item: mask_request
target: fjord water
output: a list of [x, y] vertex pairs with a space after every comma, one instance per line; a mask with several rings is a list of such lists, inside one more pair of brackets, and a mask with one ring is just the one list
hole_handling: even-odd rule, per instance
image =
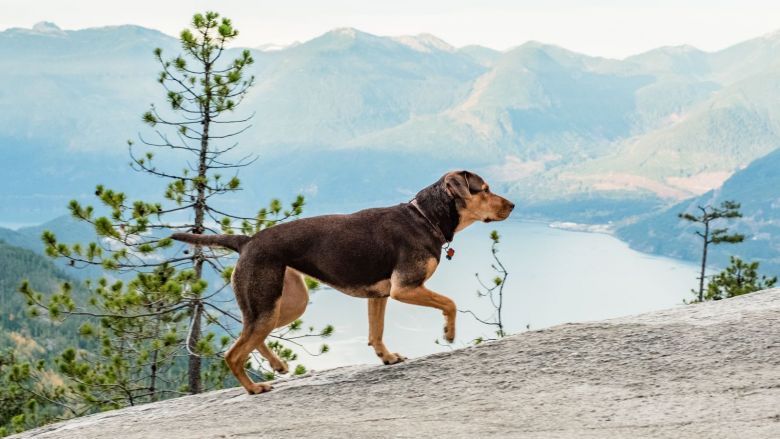
[[[501, 223], [477, 224], [458, 234], [451, 246], [457, 251], [451, 261], [443, 259], [427, 286], [454, 299], [460, 309], [469, 309], [483, 317], [490, 317], [488, 298], [477, 298], [477, 271], [487, 283], [492, 277], [489, 232], [497, 229], [501, 236], [499, 256], [510, 273], [504, 291], [504, 320], [509, 333], [540, 329], [563, 323], [598, 320], [682, 305], [696, 282], [696, 267], [691, 263], [648, 255], [631, 250], [625, 243], [607, 234], [568, 231], [551, 228], [545, 224], [509, 220]], [[353, 298], [332, 290], [323, 290], [313, 294], [312, 301], [303, 318], [307, 325], [333, 324], [337, 331], [327, 342], [332, 350], [319, 358], [301, 354], [301, 360], [310, 370], [360, 363], [379, 364], [367, 341], [367, 305], [365, 300]], [[411, 357], [451, 349], [435, 343], [437, 337], [442, 344], [443, 317], [439, 311], [390, 301], [387, 310], [384, 338], [389, 350]], [[491, 336], [491, 329], [479, 324], [469, 315], [459, 313], [455, 347], [464, 347], [477, 336]], [[318, 341], [310, 344], [310, 350], [317, 352]]]

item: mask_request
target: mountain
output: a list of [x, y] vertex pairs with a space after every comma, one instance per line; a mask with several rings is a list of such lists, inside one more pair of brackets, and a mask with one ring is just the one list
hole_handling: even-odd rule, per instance
[[139, 104], [146, 104], [159, 94], [158, 86], [150, 76], [157, 69], [150, 50], [157, 46], [169, 52], [178, 47], [176, 40], [157, 31], [135, 26], [122, 26], [86, 29], [78, 31], [62, 31], [50, 22], [30, 29], [13, 28], [0, 33], [0, 66], [3, 70], [2, 78], [6, 83], [0, 102], [0, 113], [4, 115], [0, 122], [0, 137], [11, 140], [23, 140], [31, 147], [56, 147], [61, 156], [72, 150], [102, 152], [111, 148], [123, 151], [125, 139], [133, 136], [135, 129], [122, 132], [121, 128], [137, 127]]
[[[780, 108], [774, 99], [780, 86], [779, 34], [770, 34], [712, 53], [685, 46], [660, 48], [621, 60], [588, 56], [534, 41], [503, 52], [477, 46], [456, 48], [432, 35], [386, 37], [342, 27], [300, 44], [283, 47], [252, 49], [257, 83], [235, 116], [254, 116], [251, 127], [239, 138], [242, 154], [257, 154], [261, 159], [243, 173], [247, 190], [231, 203], [253, 207], [274, 196], [290, 197], [301, 191], [309, 196], [310, 212], [329, 211], [403, 200], [450, 168], [472, 168], [484, 174], [500, 190], [518, 200], [526, 216], [555, 214], [557, 219], [581, 218], [604, 222], [677, 201], [715, 189], [733, 173], [780, 146]], [[178, 40], [156, 31], [131, 25], [64, 31], [49, 22], [27, 29], [15, 28], [0, 32], [0, 80], [6, 85], [0, 93], [0, 152], [7, 184], [0, 188], [0, 220], [37, 223], [60, 214], [70, 198], [88, 198], [98, 182], [144, 196], [160, 191], [160, 182], [129, 171], [125, 140], [155, 137], [139, 120], [150, 103], [164, 104], [162, 91], [155, 80], [158, 68], [150, 52], [160, 46], [168, 57], [178, 53]], [[584, 211], [564, 208], [577, 200], [598, 200], [600, 208]], [[237, 48], [228, 51], [225, 60], [237, 54]]]
[[685, 200], [665, 210], [648, 215], [634, 223], [617, 229], [616, 233], [618, 237], [629, 243], [631, 247], [640, 251], [665, 255], [688, 260], [701, 260], [701, 239], [694, 234], [695, 226], [678, 218], [677, 214], [683, 212], [694, 212], [697, 206], [718, 205], [725, 200], [733, 200], [741, 203], [743, 218], [721, 223], [733, 230], [747, 235], [744, 243], [710, 246], [709, 259], [712, 265], [723, 267], [728, 265], [729, 255], [735, 255], [746, 260], [758, 260], [761, 264], [761, 271], [773, 275], [780, 275], [780, 179], [780, 150], [776, 150], [734, 174], [720, 187], [697, 197]]
[[[780, 68], [775, 73], [764, 72], [739, 82], [719, 88], [706, 99], [695, 103], [675, 116], [676, 120], [623, 143], [612, 153], [583, 164], [571, 172], [585, 179], [592, 178], [602, 184], [641, 188], [669, 198], [684, 198], [717, 187], [736, 170], [780, 146], [778, 107], [772, 98], [780, 89]], [[713, 82], [707, 81], [701, 85], [701, 92], [714, 89]]]
[[309, 373], [305, 376], [277, 381], [272, 392], [251, 396], [236, 388], [189, 396], [106, 412], [49, 425], [13, 436], [18, 439], [43, 437], [96, 439], [108, 437], [139, 438], [157, 437], [176, 438], [219, 438], [223, 437], [338, 438], [347, 435], [356, 438], [397, 437], [441, 437], [584, 438], [629, 437], [710, 439], [725, 437], [772, 438], [780, 437], [780, 370], [778, 366], [780, 330], [780, 290], [769, 290], [729, 299], [605, 321], [565, 325], [510, 336], [501, 340], [409, 360], [393, 366], [353, 366]]
[[63, 242], [71, 243], [80, 242], [85, 243], [95, 240], [95, 234], [93, 226], [81, 221], [77, 221], [69, 215], [63, 215], [56, 218], [38, 225], [22, 227], [15, 230], [7, 228], [0, 227], [0, 239], [7, 244], [26, 249], [42, 255], [44, 252], [44, 245], [41, 239], [42, 233], [46, 230], [52, 231], [59, 239], [63, 239]]
[[501, 56], [501, 52], [487, 47], [476, 45], [470, 45], [457, 49], [458, 52], [467, 56], [479, 64], [490, 68]]
[[23, 234], [11, 229], [0, 227], [0, 241], [13, 246], [35, 251], [38, 253], [42, 253], [43, 246], [39, 237], [37, 238]]
[[248, 139], [254, 147], [269, 151], [294, 149], [313, 150], [338, 148], [356, 137], [398, 125], [414, 115], [434, 114], [445, 110], [464, 97], [472, 80], [484, 71], [484, 67], [456, 53], [443, 42], [430, 36], [398, 39], [379, 37], [349, 28], [333, 30], [312, 40], [283, 51], [278, 51], [258, 73], [258, 84], [248, 97], [246, 105], [256, 111], [256, 128]]
[[[421, 115], [401, 125], [353, 142], [388, 148], [413, 150], [422, 146], [421, 150], [439, 154], [454, 153], [462, 157], [488, 157], [495, 163], [507, 155], [544, 161], [563, 161], [598, 154], [591, 150], [599, 140], [621, 136], [628, 129], [622, 118], [630, 108], [628, 95], [646, 79], [620, 76], [588, 71], [591, 64], [601, 64], [601, 60], [589, 58], [552, 46], [547, 46], [537, 43], [527, 43], [502, 55], [485, 74], [476, 79], [467, 97], [445, 112], [429, 116]], [[587, 139], [581, 149], [578, 144], [564, 141], [567, 136]]]
[[634, 65], [633, 71], [650, 72], [658, 81], [636, 94], [642, 110], [639, 114], [642, 125], [648, 129], [621, 142], [612, 153], [574, 169], [573, 174], [596, 185], [648, 190], [670, 199], [685, 198], [716, 188], [734, 172], [780, 146], [778, 105], [774, 98], [780, 89], [780, 62], [776, 61], [780, 48], [780, 33], [773, 33], [712, 53], [704, 52], [689, 46], [661, 48], [625, 59], [626, 63]]

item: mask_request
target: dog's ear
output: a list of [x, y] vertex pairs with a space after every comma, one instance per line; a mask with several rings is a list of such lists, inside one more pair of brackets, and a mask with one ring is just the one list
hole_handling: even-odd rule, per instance
[[447, 175], [444, 180], [445, 188], [449, 194], [456, 198], [467, 199], [471, 198], [468, 179], [468, 171], [461, 171], [459, 172], [453, 172]]

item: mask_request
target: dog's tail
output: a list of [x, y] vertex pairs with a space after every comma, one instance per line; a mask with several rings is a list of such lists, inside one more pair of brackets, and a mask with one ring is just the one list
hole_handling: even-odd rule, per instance
[[229, 235], [223, 234], [207, 235], [184, 233], [174, 233], [171, 237], [172, 239], [192, 244], [206, 246], [217, 246], [230, 249], [239, 253], [243, 247], [251, 238], [245, 235]]

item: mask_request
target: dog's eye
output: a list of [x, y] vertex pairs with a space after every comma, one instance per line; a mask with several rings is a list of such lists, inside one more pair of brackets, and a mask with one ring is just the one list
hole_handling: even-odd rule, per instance
[[486, 187], [484, 190], [485, 193], [490, 193], [490, 191], [489, 187]]

